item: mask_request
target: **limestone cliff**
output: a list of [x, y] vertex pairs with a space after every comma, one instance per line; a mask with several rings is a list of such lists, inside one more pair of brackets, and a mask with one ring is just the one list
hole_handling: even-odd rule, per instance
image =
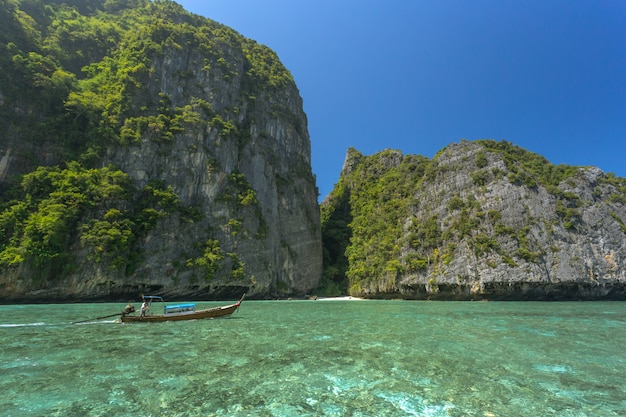
[[393, 297], [427, 299], [509, 299], [514, 300], [595, 299], [626, 299], [626, 181], [593, 167], [556, 166], [539, 156], [506, 142], [482, 141], [464, 142], [448, 145], [433, 160], [389, 150], [367, 157], [353, 149], [349, 150], [339, 183], [322, 206], [325, 254], [325, 283], [339, 285], [342, 268], [349, 279], [347, 286], [351, 294], [369, 297]]
[[[54, 98], [54, 109], [42, 102], [28, 89], [21, 92], [7, 82], [10, 76], [18, 77], [17, 59], [5, 63], [0, 88], [0, 114], [7, 118], [0, 132], [0, 179], [4, 190], [3, 213], [16, 211], [15, 196], [31, 202], [38, 192], [18, 181], [17, 174], [27, 174], [28, 184], [37, 166], [60, 167], [56, 175], [63, 177], [36, 207], [25, 204], [34, 215], [6, 223], [0, 259], [0, 300], [75, 300], [127, 298], [150, 292], [174, 298], [201, 299], [235, 297], [246, 291], [250, 297], [270, 297], [305, 294], [318, 285], [321, 274], [321, 239], [317, 190], [311, 170], [310, 143], [302, 101], [292, 77], [272, 51], [213, 21], [187, 13], [173, 2], [135, 1], [112, 3], [95, 1], [70, 7], [51, 2], [47, 15], [30, 28], [45, 39], [9, 46], [21, 60], [32, 59], [29, 48], [44, 56], [53, 56], [49, 79], [65, 74], [66, 84]], [[67, 210], [73, 200], [65, 197], [54, 206], [64, 220], [63, 233], [38, 231], [48, 241], [61, 241], [57, 246], [45, 245], [46, 257], [36, 254], [30, 236], [37, 227], [31, 217], [49, 218], [42, 205], [65, 192], [69, 176], [103, 177], [102, 169], [112, 169], [125, 191], [101, 199], [102, 193]], [[20, 7], [9, 8], [9, 17], [23, 33], [30, 2], [24, 0]], [[54, 57], [54, 43], [72, 43], [64, 53]], [[51, 269], [42, 260], [62, 259], [66, 262]], [[62, 170], [68, 160], [78, 160], [81, 167]], [[75, 19], [77, 27], [68, 27], [67, 13]], [[89, 193], [81, 184], [75, 186], [83, 196]], [[7, 117], [13, 111], [25, 114], [22, 118]], [[36, 123], [50, 125], [46, 134]], [[106, 39], [97, 35], [106, 30]]]

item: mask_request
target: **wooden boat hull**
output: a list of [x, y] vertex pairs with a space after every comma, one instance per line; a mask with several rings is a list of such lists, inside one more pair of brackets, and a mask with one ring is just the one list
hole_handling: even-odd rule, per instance
[[178, 321], [187, 320], [195, 320], [202, 319], [223, 317], [231, 315], [238, 309], [241, 304], [242, 300], [241, 300], [235, 304], [191, 312], [187, 312], [176, 314], [162, 314], [148, 315], [143, 317], [139, 316], [131, 316], [127, 315], [121, 317], [121, 321], [125, 323], [142, 322], [140, 323], [153, 322]]

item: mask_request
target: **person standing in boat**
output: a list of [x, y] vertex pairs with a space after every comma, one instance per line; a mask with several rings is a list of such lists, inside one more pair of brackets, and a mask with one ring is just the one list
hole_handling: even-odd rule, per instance
[[140, 317], [145, 317], [148, 309], [149, 309], [148, 302], [144, 297], [143, 302], [140, 311]]

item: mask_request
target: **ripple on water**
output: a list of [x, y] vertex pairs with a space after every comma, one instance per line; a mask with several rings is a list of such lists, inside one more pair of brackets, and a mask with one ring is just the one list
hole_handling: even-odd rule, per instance
[[402, 411], [404, 415], [411, 416], [430, 417], [449, 416], [448, 411], [456, 407], [452, 404], [427, 404], [422, 397], [399, 392], [400, 393], [379, 393], [378, 396], [394, 406], [397, 410]]
[[568, 366], [562, 365], [549, 365], [539, 364], [534, 366], [534, 369], [544, 372], [549, 373], [555, 373], [560, 374], [567, 373], [571, 372], [571, 370]]

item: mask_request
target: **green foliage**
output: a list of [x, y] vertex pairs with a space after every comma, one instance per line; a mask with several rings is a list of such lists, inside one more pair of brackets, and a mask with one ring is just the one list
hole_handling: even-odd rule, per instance
[[237, 129], [231, 121], [225, 121], [217, 114], [209, 123], [210, 126], [219, 129], [219, 136], [228, 136], [237, 134]]
[[195, 111], [192, 105], [188, 105], [183, 108], [172, 108], [170, 98], [161, 92], [157, 115], [148, 115], [126, 118], [120, 130], [119, 140], [121, 144], [127, 145], [138, 141], [144, 137], [156, 142], [166, 143], [174, 141], [175, 134], [182, 132], [185, 123], [195, 123], [202, 124], [199, 114]]
[[246, 60], [244, 68], [247, 76], [246, 82], [251, 94], [257, 94], [262, 92], [266, 89], [275, 89], [286, 86], [289, 83], [293, 83], [293, 79], [291, 75], [279, 61], [274, 52], [270, 49], [251, 40], [246, 40], [243, 44], [243, 49]]
[[473, 183], [479, 186], [483, 186], [486, 185], [490, 178], [489, 173], [487, 170], [481, 170], [477, 171], [473, 171], [471, 175]]
[[215, 276], [220, 267], [220, 264], [226, 255], [221, 248], [218, 240], [212, 239], [208, 239], [204, 245], [202, 255], [199, 257], [187, 260], [187, 266], [190, 267], [196, 266], [201, 268], [204, 272], [204, 280], [208, 282], [212, 280]]
[[438, 222], [437, 216], [432, 216], [422, 223], [413, 222], [408, 236], [410, 247], [414, 249], [422, 249], [426, 251], [429, 251], [439, 247], [442, 243], [442, 232]]
[[500, 212], [496, 210], [489, 210], [487, 213], [487, 215], [491, 222], [493, 224], [501, 220], [502, 216]]
[[315, 294], [322, 296], [329, 297], [335, 297], [343, 295], [347, 293], [347, 290], [343, 288], [340, 284], [332, 280], [329, 280], [325, 274], [319, 287], [315, 290]]
[[447, 206], [449, 211], [454, 211], [458, 210], [463, 209], [465, 204], [463, 200], [460, 196], [456, 195], [450, 199], [450, 200]]
[[487, 235], [483, 233], [481, 233], [474, 236], [471, 241], [473, 247], [474, 253], [476, 257], [481, 257], [488, 254], [492, 251], [499, 252], [500, 248], [499, 244], [496, 239]]
[[607, 175], [600, 177], [598, 186], [602, 186], [602, 185], [611, 187], [610, 201], [613, 203], [626, 204], [626, 179], [624, 178], [617, 177], [612, 173], [607, 174]]
[[569, 206], [561, 200], [558, 200], [557, 203], [556, 213], [562, 220], [565, 228], [569, 230], [575, 229], [577, 221], [580, 215], [577, 208]]
[[539, 259], [545, 252], [542, 250], [533, 251], [531, 248], [532, 244], [528, 236], [529, 228], [527, 225], [519, 230], [516, 237], [519, 244], [519, 248], [514, 252], [514, 255], [527, 261], [528, 262], [537, 263]]
[[508, 236], [506, 235], [516, 238], [517, 234], [515, 229], [509, 226], [503, 225], [505, 224], [500, 221], [499, 221], [494, 225], [494, 230], [497, 235]]
[[228, 176], [228, 184], [223, 195], [220, 197], [224, 201], [230, 201], [235, 203], [240, 208], [249, 206], [258, 207], [258, 201], [256, 197], [256, 193], [242, 172], [235, 171]]
[[[562, 219], [564, 227], [569, 230], [575, 230], [579, 216], [577, 208], [580, 203], [578, 196], [570, 192], [565, 192], [558, 188], [558, 185], [573, 178], [580, 168], [567, 165], [554, 165], [542, 156], [525, 150], [506, 141], [499, 142], [488, 140], [482, 140], [477, 142], [482, 144], [487, 150], [499, 154], [504, 160], [509, 171], [508, 177], [510, 182], [532, 188], [542, 185], [551, 194], [558, 198], [556, 214]], [[624, 187], [622, 195], [626, 195], [626, 187]]]
[[348, 285], [346, 274], [348, 263], [345, 252], [350, 240], [351, 234], [349, 225], [352, 219], [349, 203], [349, 191], [345, 185], [345, 181], [342, 177], [335, 187], [324, 204], [320, 206], [323, 250], [323, 270], [322, 281], [317, 291], [319, 295], [336, 296], [347, 293]]
[[499, 154], [504, 160], [510, 173], [508, 178], [512, 183], [523, 184], [530, 188], [534, 188], [539, 184], [545, 187], [551, 186], [555, 187], [563, 181], [575, 175], [579, 168], [574, 166], [562, 165], [554, 165], [542, 156], [528, 151], [515, 145], [506, 141], [480, 140], [476, 142], [479, 143], [488, 151]]
[[160, 180], [154, 180], [144, 187], [141, 199], [141, 208], [144, 209], [148, 207], [157, 207], [160, 215], [170, 214], [179, 209], [180, 201], [178, 196], [169, 185], [166, 186], [164, 182]]
[[194, 258], [190, 258], [185, 261], [188, 268], [199, 268], [202, 273], [203, 281], [209, 282], [216, 278], [223, 268], [227, 271], [223, 273], [232, 281], [240, 281], [244, 279], [245, 275], [245, 265], [234, 251], [226, 253], [221, 247], [218, 239], [208, 239], [206, 242], [200, 245], [201, 255]]
[[24, 262], [46, 274], [59, 273], [70, 256], [68, 250], [72, 238], [76, 233], [80, 219], [87, 210], [100, 207], [104, 204], [114, 204], [129, 197], [131, 189], [127, 176], [120, 172], [108, 167], [100, 169], [86, 170], [76, 163], [69, 163], [66, 169], [40, 167], [35, 171], [24, 176], [21, 186], [23, 199], [9, 206], [0, 216], [0, 227], [4, 232], [0, 241], [0, 266], [15, 266]]
[[245, 266], [236, 253], [228, 253], [228, 257], [229, 257], [231, 262], [230, 279], [236, 281], [240, 281], [244, 279], [245, 275]]
[[481, 169], [487, 166], [488, 165], [488, 161], [484, 153], [485, 152], [479, 152], [476, 157], [475, 163], [477, 167], [477, 168]]
[[429, 264], [429, 259], [422, 257], [416, 252], [412, 252], [405, 256], [404, 260], [408, 271], [411, 272], [425, 271]]
[[514, 254], [519, 257], [524, 259], [528, 262], [532, 262], [535, 263], [538, 261], [539, 255], [538, 253], [531, 252], [530, 250], [524, 247], [521, 247], [516, 250]]
[[[322, 206], [322, 224], [324, 248], [324, 264], [327, 287], [331, 287], [331, 279], [339, 288], [348, 288], [353, 295], [359, 288], [363, 288], [378, 277], [386, 277], [392, 282], [397, 274], [402, 272], [407, 267], [400, 262], [400, 244], [403, 234], [403, 220], [410, 204], [415, 186], [422, 180], [430, 161], [424, 157], [403, 156], [397, 151], [387, 150], [368, 158], [363, 158], [355, 151], [352, 156], [354, 163], [349, 177], [342, 179], [331, 195], [327, 204]], [[342, 280], [342, 270], [349, 279], [349, 284]]]
[[620, 228], [625, 235], [626, 233], [626, 225], [624, 222], [615, 212], [611, 211], [609, 213], [614, 220], [619, 224]]
[[19, 54], [12, 56], [13, 69], [21, 74], [22, 79], [20, 84], [12, 87], [21, 87], [21, 91], [29, 98], [37, 101], [41, 110], [58, 111], [62, 109], [63, 103], [63, 99], [71, 89], [75, 79], [74, 75], [64, 70], [58, 66], [54, 59], [49, 56], [44, 56], [36, 52], [29, 52], [23, 55]]
[[86, 246], [90, 246], [92, 249], [91, 259], [99, 263], [108, 262], [111, 268], [118, 269], [125, 266], [135, 239], [135, 226], [134, 222], [117, 209], [110, 209], [105, 215], [103, 220], [93, 219], [82, 227], [81, 242]]
[[239, 233], [242, 227], [242, 221], [241, 221], [237, 219], [230, 219], [227, 223], [227, 228], [229, 231], [231, 236], [234, 237]]
[[93, 62], [100, 61], [108, 51], [112, 50], [120, 40], [121, 28], [113, 21], [104, 21], [96, 16], [82, 15], [77, 8], [60, 6], [55, 13], [42, 46], [46, 53], [57, 58], [62, 66], [76, 74], [80, 73], [81, 69]]
[[502, 255], [502, 261], [511, 268], [519, 266], [517, 264], [511, 256], [506, 255]]
[[[86, 169], [76, 162], [70, 162], [65, 169], [41, 167], [23, 177], [21, 184], [21, 199], [8, 204], [0, 214], [0, 229], [3, 233], [0, 239], [0, 267], [13, 267], [24, 264], [40, 273], [43, 278], [49, 279], [61, 275], [71, 259], [73, 241], [78, 239], [82, 245], [90, 250], [90, 257], [93, 261], [106, 264], [113, 269], [128, 268], [130, 263], [137, 261], [135, 246], [140, 237], [155, 226], [157, 220], [180, 209], [178, 196], [161, 182], [152, 183], [140, 191], [133, 188], [127, 175], [111, 167], [96, 169]], [[130, 211], [125, 207], [134, 207]]]
[[456, 237], [460, 239], [466, 236], [471, 236], [474, 231], [478, 230], [479, 226], [481, 222], [480, 218], [473, 216], [471, 208], [464, 208], [457, 214], [452, 218], [452, 222], [448, 231], [449, 234], [458, 236]]

